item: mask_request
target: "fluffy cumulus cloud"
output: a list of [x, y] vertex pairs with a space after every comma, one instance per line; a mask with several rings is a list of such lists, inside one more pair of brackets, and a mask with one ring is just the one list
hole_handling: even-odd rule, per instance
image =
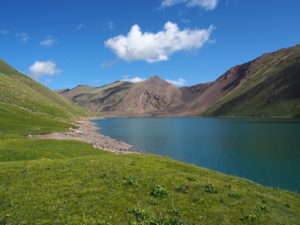
[[119, 58], [127, 61], [140, 60], [144, 60], [151, 63], [162, 61], [167, 61], [172, 54], [178, 51], [183, 50], [189, 50], [201, 48], [205, 43], [209, 41], [209, 38], [215, 27], [211, 26], [207, 29], [186, 29], [180, 30], [176, 23], [168, 22], [164, 25], [164, 29], [160, 32], [154, 33], [147, 32], [143, 33], [138, 25], [134, 25], [126, 36], [122, 35], [117, 36], [109, 39], [105, 42], [105, 46], [111, 49]]
[[141, 82], [147, 80], [145, 78], [137, 77], [129, 78], [129, 76], [124, 76], [123, 79], [123, 81], [130, 81], [128, 82], [136, 83]]
[[206, 10], [211, 10], [215, 9], [218, 3], [218, 0], [163, 0], [161, 6], [163, 8], [170, 7], [180, 3], [184, 3], [187, 7], [200, 7], [205, 9]]
[[40, 45], [47, 47], [51, 47], [55, 45], [56, 43], [56, 42], [50, 35], [48, 38], [40, 42]]
[[29, 35], [26, 33], [17, 33], [16, 35], [19, 40], [23, 43], [26, 43], [29, 39]]
[[37, 80], [42, 77], [46, 75], [54, 75], [59, 73], [63, 71], [57, 68], [55, 63], [51, 61], [35, 61], [34, 64], [29, 67], [29, 74], [33, 79]]
[[182, 86], [186, 85], [186, 80], [182, 78], [177, 79], [179, 80], [175, 80], [167, 79], [166, 81], [176, 86]]

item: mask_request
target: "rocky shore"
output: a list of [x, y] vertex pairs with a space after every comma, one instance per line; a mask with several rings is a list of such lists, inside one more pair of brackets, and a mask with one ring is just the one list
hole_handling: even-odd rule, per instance
[[32, 138], [45, 139], [68, 140], [75, 140], [85, 142], [90, 144], [95, 148], [104, 150], [116, 153], [132, 153], [127, 151], [132, 147], [132, 146], [124, 142], [119, 141], [104, 135], [100, 134], [95, 131], [99, 128], [96, 128], [94, 123], [90, 122], [91, 121], [81, 120], [83, 121], [78, 121], [77, 124], [78, 128], [70, 128], [69, 132], [54, 133], [42, 135], [30, 135], [27, 137]]

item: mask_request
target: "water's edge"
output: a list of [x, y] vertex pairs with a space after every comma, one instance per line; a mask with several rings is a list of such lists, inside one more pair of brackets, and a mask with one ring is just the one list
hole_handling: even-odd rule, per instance
[[[129, 144], [134, 147], [128, 150], [144, 154], [149, 154], [167, 157], [178, 161], [220, 172], [226, 174], [250, 180], [263, 185], [271, 187], [277, 187], [289, 190], [295, 192], [300, 192], [298, 177], [295, 173], [298, 169], [292, 170], [296, 162], [289, 163], [289, 159], [296, 160], [289, 155], [285, 161], [287, 168], [277, 162], [281, 157], [282, 152], [277, 149], [271, 153], [268, 148], [264, 153], [268, 155], [260, 155], [260, 148], [264, 149], [265, 147], [256, 148], [255, 143], [246, 141], [242, 139], [237, 138], [242, 144], [239, 143], [229, 147], [233, 149], [241, 149], [243, 150], [234, 152], [233, 150], [223, 152], [215, 146], [219, 141], [222, 145], [224, 141], [230, 140], [230, 138], [222, 133], [228, 133], [226, 126], [229, 126], [222, 120], [232, 120], [227, 118], [141, 118], [130, 118], [126, 117], [118, 118], [107, 117], [100, 120], [90, 120], [96, 124], [98, 132], [102, 134]], [[221, 121], [221, 138], [218, 136], [210, 142], [208, 142], [210, 148], [204, 145], [204, 149], [217, 149], [217, 150], [206, 152], [192, 152], [187, 149], [191, 147], [188, 142], [193, 142], [193, 138], [197, 140], [197, 136], [189, 139], [183, 138], [185, 143], [179, 143], [179, 151], [174, 148], [173, 140], [168, 136], [160, 136], [160, 133], [148, 136], [147, 130], [151, 129], [153, 125], [153, 120], [157, 119], [161, 122], [165, 122], [169, 120], [202, 120]], [[257, 121], [248, 120], [242, 122], [235, 118], [233, 124], [241, 124], [244, 126], [250, 126], [250, 131], [254, 127], [259, 127], [254, 130], [259, 137], [265, 135], [260, 131], [264, 129], [273, 130], [273, 126], [288, 126], [289, 122], [292, 125], [299, 124], [299, 121], [287, 120], [289, 121], [281, 121], [281, 119], [274, 121], [270, 118]], [[260, 144], [268, 144], [271, 140], [276, 142], [276, 138], [266, 136], [265, 142], [259, 143], [263, 140], [254, 140]], [[141, 142], [150, 142], [151, 148], [145, 150], [141, 148]], [[142, 126], [145, 121], [147, 126], [141, 127], [135, 126], [136, 120], [142, 121]], [[164, 146], [164, 151], [160, 152], [157, 147], [157, 142]], [[283, 172], [278, 169], [272, 171], [276, 163], [283, 168]], [[184, 130], [179, 133], [178, 137], [187, 136]], [[237, 130], [238, 135], [245, 132]], [[243, 144], [247, 146], [246, 151], [243, 149]], [[130, 121], [130, 126], [125, 122]], [[197, 157], [202, 159], [197, 162]], [[167, 148], [173, 148], [170, 152]], [[287, 148], [292, 147], [288, 144]], [[251, 160], [254, 162], [251, 166]], [[275, 159], [275, 163], [271, 162]], [[123, 127], [122, 123], [126, 124]], [[296, 125], [298, 130], [299, 125]], [[274, 146], [271, 146], [272, 151]], [[296, 158], [299, 158], [297, 153]], [[269, 170], [264, 170], [265, 167]], [[171, 126], [171, 132], [173, 127]]]

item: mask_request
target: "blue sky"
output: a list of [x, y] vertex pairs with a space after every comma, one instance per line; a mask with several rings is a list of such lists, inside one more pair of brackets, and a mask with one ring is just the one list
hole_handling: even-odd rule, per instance
[[264, 53], [299, 44], [300, 34], [300, 0], [294, 0], [144, 0], [1, 0], [0, 29], [0, 57], [20, 71], [31, 76], [52, 89], [71, 88], [80, 84], [99, 86], [119, 80], [136, 78], [135, 80], [148, 78], [155, 74], [179, 84], [190, 85], [214, 80], [232, 66], [254, 59]]

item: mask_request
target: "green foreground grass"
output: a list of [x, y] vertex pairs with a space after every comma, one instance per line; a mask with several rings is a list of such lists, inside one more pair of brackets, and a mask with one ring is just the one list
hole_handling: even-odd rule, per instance
[[74, 141], [40, 140], [31, 140], [18, 138], [13, 140], [1, 140], [0, 148], [0, 224], [126, 224], [217, 224], [249, 224], [292, 225], [299, 224], [300, 218], [300, 199], [299, 195], [275, 188], [267, 188], [252, 182], [172, 160], [167, 158], [149, 155], [129, 154], [118, 155], [96, 149], [87, 144]]
[[49, 133], [56, 131], [65, 131], [67, 127], [73, 126], [71, 122], [63, 122], [55, 120], [48, 118], [43, 115], [36, 114], [24, 109], [18, 107], [12, 106], [7, 105], [0, 102], [0, 140], [21, 138], [28, 135], [38, 134]]

